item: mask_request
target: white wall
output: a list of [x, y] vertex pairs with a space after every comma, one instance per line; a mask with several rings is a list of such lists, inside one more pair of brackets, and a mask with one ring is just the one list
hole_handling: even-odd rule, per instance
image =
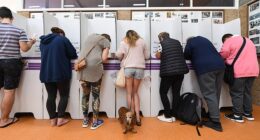
[[22, 9], [23, 9], [23, 0], [0, 0], [0, 7], [3, 6], [5, 6], [9, 8], [14, 12], [16, 12]]

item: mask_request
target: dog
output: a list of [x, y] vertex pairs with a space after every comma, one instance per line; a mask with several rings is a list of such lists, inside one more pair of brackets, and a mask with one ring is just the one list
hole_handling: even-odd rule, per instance
[[132, 133], [137, 133], [137, 132], [134, 128], [134, 127], [136, 123], [136, 119], [135, 114], [125, 107], [121, 107], [118, 111], [119, 116], [119, 120], [122, 125], [123, 123], [124, 128], [123, 133], [125, 134], [129, 131], [134, 132]]

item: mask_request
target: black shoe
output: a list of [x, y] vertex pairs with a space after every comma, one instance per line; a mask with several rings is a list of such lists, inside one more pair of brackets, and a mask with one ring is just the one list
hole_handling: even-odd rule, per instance
[[243, 117], [250, 121], [253, 121], [254, 119], [253, 115], [251, 114], [245, 114], [244, 112]]
[[207, 127], [213, 129], [217, 131], [222, 132], [223, 130], [222, 126], [220, 122], [207, 121], [203, 121], [202, 124]]
[[235, 115], [234, 113], [230, 114], [225, 114], [225, 117], [231, 120], [241, 123], [245, 122], [244, 121], [242, 116]]
[[136, 125], [139, 126], [141, 126], [141, 118], [140, 121], [136, 121]]

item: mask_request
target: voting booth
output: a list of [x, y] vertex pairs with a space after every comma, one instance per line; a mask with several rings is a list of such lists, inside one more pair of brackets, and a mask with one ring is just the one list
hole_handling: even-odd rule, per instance
[[[78, 54], [84, 45], [85, 40], [91, 33], [96, 33], [100, 34], [105, 33], [110, 35], [112, 41], [111, 42], [110, 54], [116, 52], [120, 46], [120, 43], [128, 30], [134, 30], [145, 40], [151, 56], [149, 60], [146, 60], [146, 65], [144, 78], [141, 83], [139, 88], [140, 104], [140, 110], [145, 117], [153, 117], [158, 115], [159, 111], [163, 109], [160, 97], [159, 89], [160, 85], [160, 60], [155, 58], [155, 53], [159, 45], [158, 34], [161, 32], [168, 32], [172, 38], [179, 40], [181, 44], [185, 47], [187, 39], [190, 37], [199, 35], [208, 38], [214, 45], [219, 52], [222, 45], [221, 38], [225, 33], [240, 34], [240, 20], [237, 19], [224, 24], [215, 24], [211, 19], [207, 19], [194, 23], [183, 23], [181, 18], [167, 19], [153, 19], [147, 18], [143, 20], [116, 20], [116, 17], [110, 16], [107, 18], [92, 18], [88, 12], [55, 12], [49, 13], [45, 12], [43, 13], [33, 13], [30, 19], [14, 14], [14, 25], [25, 30], [29, 37], [36, 37], [37, 41], [30, 51], [22, 53], [23, 59], [27, 62], [22, 73], [20, 85], [16, 92], [16, 98], [11, 115], [11, 118], [15, 113], [24, 112], [31, 112], [36, 119], [48, 119], [49, 115], [46, 109], [47, 93], [44, 84], [40, 82], [39, 77], [41, 63], [39, 45], [40, 43], [39, 36], [50, 33], [50, 29], [55, 26], [64, 29], [67, 38], [70, 40], [77, 51]], [[114, 85], [115, 76], [120, 68], [120, 61], [114, 58], [110, 58], [104, 65], [104, 72], [102, 80], [100, 98], [100, 112], [105, 112], [109, 118], [118, 117], [118, 109], [123, 106], [127, 106], [126, 91], [124, 88], [119, 88]], [[73, 70], [72, 75], [69, 101], [66, 112], [70, 113], [72, 119], [79, 119], [83, 118], [81, 107], [81, 98], [83, 93], [75, 71]], [[185, 74], [181, 90], [181, 94], [188, 92], [192, 92], [201, 95], [195, 72], [191, 62], [187, 60], [187, 64], [190, 70], [189, 73]], [[221, 94], [219, 107], [232, 106], [229, 90], [227, 85], [223, 83]], [[92, 112], [92, 95], [90, 95], [90, 101], [89, 112]], [[1, 93], [0, 99], [3, 98]], [[171, 94], [167, 95], [172, 98]], [[70, 63], [74, 64], [74, 60]], [[58, 95], [57, 104], [59, 99]]]

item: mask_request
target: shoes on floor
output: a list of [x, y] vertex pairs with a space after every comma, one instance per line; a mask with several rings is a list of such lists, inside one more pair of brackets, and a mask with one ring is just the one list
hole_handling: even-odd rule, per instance
[[142, 125], [141, 120], [140, 118], [140, 121], [136, 121], [136, 125], [139, 126], [141, 126]]
[[162, 115], [161, 115], [157, 117], [160, 121], [167, 122], [171, 123], [171, 122], [175, 121], [175, 117], [167, 118], [166, 118], [164, 114]]
[[104, 123], [104, 121], [99, 119], [94, 122], [93, 123], [90, 129], [94, 130], [103, 125]]
[[82, 126], [83, 128], [87, 128], [89, 124], [89, 118], [84, 118], [82, 122]]
[[236, 115], [233, 113], [231, 114], [225, 114], [225, 117], [231, 120], [236, 122], [243, 123], [244, 121], [243, 117], [241, 116]]
[[254, 119], [253, 115], [251, 114], [245, 114], [244, 112], [243, 117], [250, 121], [253, 121]]
[[217, 131], [222, 132], [223, 130], [222, 126], [220, 122], [206, 121], [202, 121], [202, 125], [203, 125], [209, 128], [213, 129]]

